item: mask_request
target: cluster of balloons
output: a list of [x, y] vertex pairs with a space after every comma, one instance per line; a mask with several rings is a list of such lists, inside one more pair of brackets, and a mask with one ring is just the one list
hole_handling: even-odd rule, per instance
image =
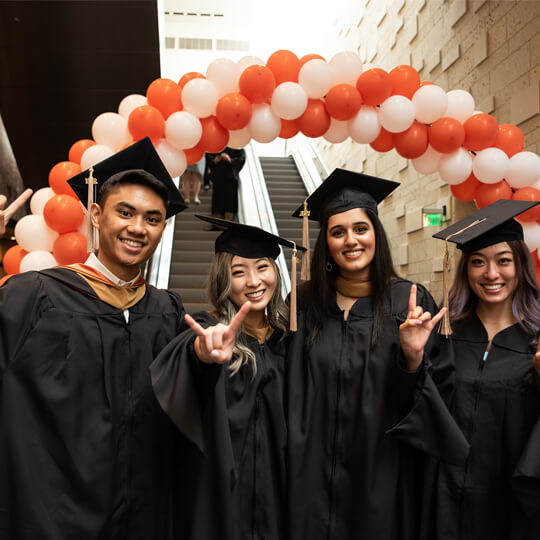
[[[474, 200], [480, 208], [500, 198], [540, 201], [540, 157], [532, 152], [523, 152], [524, 136], [518, 127], [508, 124], [499, 125], [493, 116], [475, 110], [474, 98], [464, 90], [447, 91], [428, 81], [423, 81], [412, 66], [400, 65], [389, 71], [363, 64], [356, 53], [346, 51], [338, 53], [328, 61], [315, 53], [299, 58], [289, 50], [278, 50], [266, 61], [249, 55], [237, 62], [224, 58], [217, 59], [208, 66], [206, 73], [188, 72], [177, 81], [161, 78], [150, 83], [145, 96], [133, 93], [122, 100], [116, 112], [104, 112], [93, 121], [92, 138], [77, 141], [70, 150], [69, 161], [56, 164], [50, 172], [61, 170], [62, 181], [110, 156], [131, 143], [146, 136], [150, 137], [172, 177], [181, 175], [187, 165], [198, 162], [206, 152], [218, 152], [226, 147], [242, 148], [252, 140], [266, 144], [278, 137], [288, 139], [300, 132], [311, 138], [323, 137], [331, 143], [339, 143], [349, 138], [358, 143], [367, 144], [380, 153], [394, 149], [400, 156], [411, 160], [413, 167], [422, 174], [436, 173], [449, 185], [454, 196], [463, 201]], [[525, 225], [527, 242], [537, 261], [540, 244], [540, 209], [533, 209], [519, 218]], [[66, 193], [50, 185], [57, 195]]]
[[[49, 187], [43, 188], [35, 192], [30, 201], [31, 214], [20, 219], [16, 224], [14, 233], [17, 244], [6, 252], [3, 259], [4, 270], [10, 275], [31, 270], [38, 270], [85, 261], [88, 255], [87, 250], [86, 230], [88, 225], [85, 209], [67, 182], [69, 178], [82, 171], [80, 165], [70, 161], [55, 165], [49, 175]], [[76, 159], [76, 154], [81, 149], [73, 145], [70, 158]]]

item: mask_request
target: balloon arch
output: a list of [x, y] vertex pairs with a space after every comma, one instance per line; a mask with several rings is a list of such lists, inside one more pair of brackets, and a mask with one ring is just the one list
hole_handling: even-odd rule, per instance
[[[500, 198], [540, 201], [540, 156], [523, 150], [524, 136], [519, 127], [509, 124], [499, 125], [494, 116], [476, 111], [473, 97], [462, 89], [446, 91], [431, 82], [423, 81], [413, 67], [401, 64], [390, 71], [364, 65], [356, 54], [346, 51], [338, 53], [329, 62], [313, 53], [299, 59], [292, 51], [278, 50], [265, 62], [251, 55], [236, 62], [223, 58], [212, 61], [204, 75], [197, 72], [185, 73], [178, 82], [163, 78], [153, 81], [147, 88], [146, 96], [134, 94], [123, 98], [116, 112], [104, 112], [92, 124], [92, 138], [76, 141], [69, 150], [68, 159], [53, 166], [49, 174], [49, 187], [38, 190], [31, 199], [31, 214], [19, 220], [14, 231], [17, 245], [8, 250], [3, 261], [7, 274], [84, 261], [86, 257], [86, 213], [66, 180], [105, 159], [134, 141], [149, 135], [172, 177], [181, 176], [187, 164], [198, 162], [205, 152], [218, 152], [226, 146], [241, 148], [253, 140], [266, 143], [278, 137], [288, 139], [300, 132], [311, 138], [323, 137], [331, 143], [339, 143], [350, 137], [357, 143], [368, 144], [379, 153], [396, 149], [399, 155], [410, 160], [415, 170], [422, 174], [438, 173], [457, 199], [475, 202], [479, 209]], [[540, 276], [540, 205], [520, 216], [526, 239]]]

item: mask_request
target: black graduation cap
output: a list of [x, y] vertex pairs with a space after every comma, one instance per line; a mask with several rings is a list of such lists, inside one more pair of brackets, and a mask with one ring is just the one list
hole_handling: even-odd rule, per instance
[[[331, 216], [355, 208], [368, 208], [377, 213], [377, 205], [383, 200], [395, 189], [401, 184], [396, 182], [371, 176], [364, 174], [337, 168], [325, 180], [306, 200], [307, 210], [309, 214], [309, 219], [321, 222]], [[302, 212], [306, 209], [304, 203], [293, 213], [293, 217], [304, 217]]]
[[[112, 176], [118, 173], [129, 171], [129, 174], [135, 174], [137, 170], [143, 170], [152, 175], [167, 188], [169, 196], [169, 204], [166, 217], [171, 217], [187, 208], [183, 198], [173, 181], [165, 166], [161, 160], [149, 138], [145, 137], [110, 157], [93, 166], [93, 177], [97, 186], [98, 193], [101, 185]], [[71, 178], [68, 182], [84, 205], [88, 206], [88, 180], [90, 173], [90, 168]]]
[[458, 249], [467, 252], [476, 251], [497, 243], [512, 240], [523, 240], [523, 230], [521, 225], [513, 218], [540, 203], [534, 201], [506, 200], [501, 199], [479, 210], [455, 223], [449, 227], [436, 233], [433, 237], [455, 243]]
[[280, 245], [294, 249], [304, 251], [305, 247], [297, 245], [293, 242], [268, 232], [258, 227], [248, 225], [213, 217], [200, 215], [195, 217], [224, 229], [224, 231], [215, 239], [215, 252], [225, 252], [247, 258], [254, 258], [269, 257], [275, 259], [280, 255]]

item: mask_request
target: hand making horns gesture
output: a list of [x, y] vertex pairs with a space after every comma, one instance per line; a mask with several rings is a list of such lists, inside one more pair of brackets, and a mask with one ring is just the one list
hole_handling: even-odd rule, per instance
[[21, 208], [29, 198], [32, 194], [32, 189], [27, 189], [18, 197], [4, 210], [5, 204], [6, 206], [7, 199], [4, 195], [0, 195], [0, 238], [5, 234], [6, 226], [9, 221], [15, 212]]
[[411, 371], [416, 371], [422, 362], [424, 350], [426, 344], [433, 329], [443, 316], [447, 308], [442, 308], [433, 318], [430, 312], [424, 312], [422, 307], [416, 305], [417, 286], [414, 283], [411, 287], [409, 302], [409, 309], [406, 321], [400, 325], [399, 331], [401, 347], [407, 363], [407, 368]]
[[194, 344], [194, 349], [197, 356], [202, 362], [223, 364], [231, 360], [237, 333], [240, 329], [245, 318], [251, 308], [251, 304], [249, 301], [244, 303], [228, 326], [218, 322], [217, 325], [204, 328], [200, 325], [188, 314], [185, 315], [185, 320], [188, 325], [197, 335]]

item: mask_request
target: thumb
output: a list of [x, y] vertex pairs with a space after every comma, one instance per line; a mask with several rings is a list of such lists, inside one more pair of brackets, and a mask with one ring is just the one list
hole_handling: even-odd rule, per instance
[[7, 199], [5, 195], [0, 195], [0, 210], [2, 210], [4, 209], [7, 202]]

